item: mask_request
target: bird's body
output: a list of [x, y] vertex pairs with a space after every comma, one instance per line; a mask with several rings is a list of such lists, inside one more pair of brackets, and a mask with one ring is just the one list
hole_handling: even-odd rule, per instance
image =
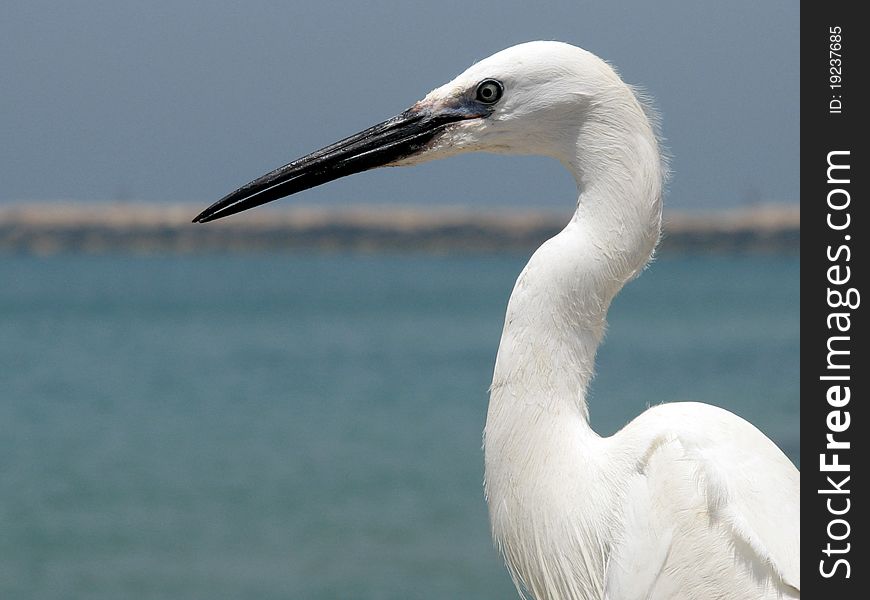
[[559, 159], [574, 175], [580, 192], [575, 215], [565, 229], [537, 250], [519, 277], [510, 299], [494, 371], [484, 441], [487, 496], [493, 535], [520, 593], [541, 600], [773, 599], [799, 597], [799, 472], [773, 443], [749, 423], [725, 410], [697, 403], [666, 404], [650, 408], [612, 437], [602, 438], [590, 428], [586, 396], [609, 305], [622, 286], [644, 269], [659, 239], [664, 171], [654, 127], [637, 96], [604, 61], [579, 48], [555, 42], [532, 42], [507, 49], [476, 64], [401, 115], [265, 175], [216, 203], [196, 219], [205, 222], [373, 166], [409, 164], [469, 151], [547, 155]]
[[[537, 599], [608, 599], [799, 598], [798, 514], [793, 495], [799, 484], [793, 466], [766, 437], [747, 422], [722, 409], [699, 403], [672, 403], [651, 408], [609, 439], [599, 437], [587, 427], [559, 418], [541, 417], [521, 435], [534, 443], [534, 450], [517, 443], [510, 454], [487, 459], [487, 487], [493, 534], [518, 587]], [[501, 467], [493, 464], [503, 461], [514, 463]]]

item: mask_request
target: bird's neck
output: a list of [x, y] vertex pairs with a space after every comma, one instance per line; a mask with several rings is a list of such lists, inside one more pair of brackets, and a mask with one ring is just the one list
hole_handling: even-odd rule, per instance
[[567, 148], [560, 159], [573, 172], [580, 192], [576, 212], [567, 227], [537, 250], [518, 279], [510, 299], [494, 373], [486, 431], [487, 445], [499, 439], [507, 443], [518, 428], [562, 418], [574, 421], [580, 429], [588, 430], [587, 387], [593, 375], [596, 350], [604, 334], [607, 309], [616, 293], [647, 264], [660, 235], [661, 213], [662, 167], [656, 137], [634, 96], [622, 109], [586, 120], [574, 138], [574, 148]]
[[[590, 427], [586, 393], [593, 374], [596, 351], [604, 333], [607, 309], [617, 292], [646, 265], [660, 235], [662, 171], [655, 136], [644, 118], [647, 127], [615, 139], [611, 132], [599, 148], [593, 148], [598, 133], [593, 126], [577, 139], [586, 146], [562, 161], [572, 169], [581, 191], [576, 213], [565, 229], [539, 247], [519, 277], [509, 302], [494, 373], [484, 438], [486, 494], [493, 536], [517, 582], [530, 590], [549, 590], [555, 577], [562, 589], [578, 590], [576, 597], [600, 598], [609, 534], [594, 523], [608, 523], [610, 506], [589, 490], [610, 489], [612, 476], [600, 446], [604, 442]], [[564, 556], [575, 558], [586, 567], [580, 570], [565, 567]]]

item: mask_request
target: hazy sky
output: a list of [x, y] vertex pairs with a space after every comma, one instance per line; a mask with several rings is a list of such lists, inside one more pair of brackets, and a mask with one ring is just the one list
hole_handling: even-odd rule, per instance
[[[620, 1], [443, 0], [417, 3], [386, 0], [360, 2], [180, 1], [83, 0], [76, 2], [2, 0], [0, 24], [0, 202], [52, 199], [195, 202], [199, 208], [264, 172], [399, 112], [476, 61], [505, 47], [532, 39], [557, 39], [585, 47], [616, 65], [626, 81], [643, 86], [657, 101], [674, 170], [666, 205], [681, 209], [726, 207], [763, 201], [799, 201], [799, 9], [796, 0], [739, 1]], [[468, 155], [407, 169], [379, 169], [301, 194], [296, 201], [307, 203], [399, 202], [570, 207], [575, 198], [574, 182], [557, 162], [541, 158]]]

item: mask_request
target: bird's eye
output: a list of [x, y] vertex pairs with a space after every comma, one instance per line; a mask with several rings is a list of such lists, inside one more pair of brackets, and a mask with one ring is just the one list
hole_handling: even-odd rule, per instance
[[476, 91], [476, 99], [485, 104], [494, 104], [501, 98], [504, 89], [502, 84], [498, 81], [493, 79], [486, 79], [479, 84]]

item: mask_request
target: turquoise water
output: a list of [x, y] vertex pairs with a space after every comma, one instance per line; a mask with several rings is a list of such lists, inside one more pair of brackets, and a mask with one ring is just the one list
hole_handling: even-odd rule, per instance
[[[490, 376], [508, 295], [526, 257], [467, 257], [320, 255], [238, 255], [194, 257], [0, 257], [0, 580], [1, 598], [173, 599], [252, 598], [512, 598], [512, 586], [490, 542], [482, 488], [481, 438]], [[596, 429], [610, 434], [651, 403], [691, 399], [721, 405], [755, 422], [797, 462], [799, 443], [799, 259], [776, 257], [664, 258], [628, 287], [615, 301], [590, 404]]]

